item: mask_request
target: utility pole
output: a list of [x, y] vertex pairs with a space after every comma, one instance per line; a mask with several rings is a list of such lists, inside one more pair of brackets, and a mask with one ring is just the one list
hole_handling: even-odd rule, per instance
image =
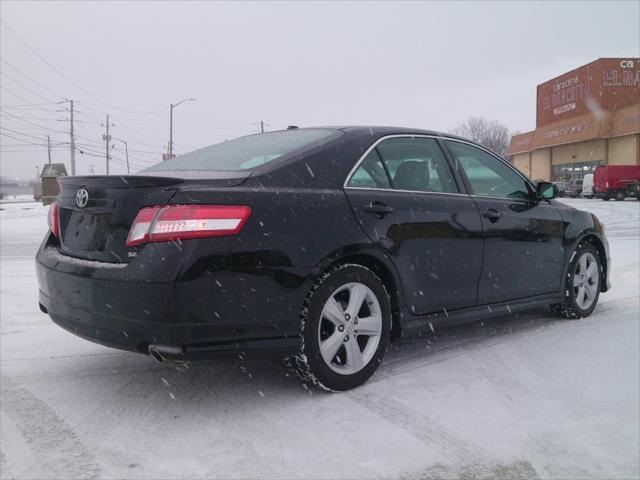
[[70, 152], [71, 170], [71, 174], [74, 175], [76, 174], [75, 151], [74, 126], [74, 101], [68, 99], [64, 101], [70, 103]]
[[186, 98], [175, 104], [170, 104], [170, 132], [168, 150], [168, 159], [173, 158], [173, 112], [174, 108], [187, 101], [195, 101], [195, 98]]
[[265, 133], [265, 126], [270, 126], [270, 124], [265, 124], [263, 120], [258, 121], [260, 122], [255, 122], [251, 124], [254, 125], [260, 125], [260, 133]]
[[51, 164], [51, 148], [50, 139], [50, 135], [47, 135], [47, 139], [48, 153], [48, 163]]
[[109, 175], [110, 150], [110, 144], [111, 138], [109, 134], [109, 114], [107, 114], [106, 119], [106, 135], [103, 135], [103, 139], [105, 140], [106, 150], [106, 175]]

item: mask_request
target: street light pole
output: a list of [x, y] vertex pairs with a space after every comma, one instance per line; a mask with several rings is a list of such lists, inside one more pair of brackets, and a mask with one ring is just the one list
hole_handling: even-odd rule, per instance
[[170, 130], [168, 150], [168, 157], [169, 159], [173, 157], [173, 112], [174, 108], [187, 101], [195, 101], [195, 98], [186, 98], [175, 104], [172, 103], [170, 106]]
[[129, 158], [128, 153], [128, 145], [127, 141], [124, 141], [125, 146], [126, 158], [127, 174], [130, 174]]
[[127, 174], [130, 174], [129, 160], [128, 151], [128, 142], [124, 140], [117, 138], [115, 139], [123, 143], [125, 147], [126, 159]]
[[169, 159], [171, 159], [173, 154], [173, 114], [174, 104], [170, 104], [170, 126], [169, 147], [168, 152], [169, 154]]

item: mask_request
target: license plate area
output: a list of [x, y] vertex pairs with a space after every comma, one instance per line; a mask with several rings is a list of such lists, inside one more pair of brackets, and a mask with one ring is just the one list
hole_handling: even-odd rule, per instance
[[80, 250], [97, 252], [101, 252], [105, 250], [110, 242], [110, 237], [112, 217], [112, 213], [94, 213], [77, 211], [61, 208], [60, 211], [60, 218], [62, 230], [62, 242], [64, 249]]

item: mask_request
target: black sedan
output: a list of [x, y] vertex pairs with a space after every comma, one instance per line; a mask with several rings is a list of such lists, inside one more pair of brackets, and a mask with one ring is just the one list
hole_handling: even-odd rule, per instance
[[221, 352], [267, 349], [280, 350], [303, 379], [331, 390], [345, 390], [364, 383], [378, 367], [392, 338], [449, 324], [471, 321], [546, 305], [565, 318], [587, 317], [595, 308], [600, 294], [609, 288], [609, 254], [603, 226], [595, 216], [556, 202], [557, 188], [549, 183], [534, 184], [499, 156], [476, 144], [451, 135], [421, 130], [375, 127], [293, 129], [249, 136], [190, 152], [131, 176], [84, 176], [60, 178], [60, 196], [49, 212], [50, 228], [37, 255], [40, 307], [57, 324], [83, 338], [117, 348], [144, 353], [160, 360], [182, 361], [210, 357]]

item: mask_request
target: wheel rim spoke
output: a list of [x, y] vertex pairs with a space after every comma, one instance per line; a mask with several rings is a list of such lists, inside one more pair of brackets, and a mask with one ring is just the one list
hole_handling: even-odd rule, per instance
[[580, 286], [578, 289], [578, 293], [576, 297], [576, 301], [581, 308], [584, 308], [585, 294], [585, 290], [584, 286]]
[[597, 273], [597, 264], [594, 260], [588, 267], [586, 272], [586, 276], [589, 280], [595, 277]]
[[356, 340], [353, 336], [350, 340], [345, 343], [346, 351], [346, 365], [349, 370], [354, 373], [358, 371], [364, 367], [364, 359], [361, 350]]
[[340, 325], [344, 323], [344, 312], [342, 308], [339, 303], [335, 300], [334, 296], [331, 296], [325, 305], [323, 312], [323, 317], [331, 322], [336, 326]]
[[345, 311], [349, 314], [352, 319], [356, 317], [361, 308], [367, 294], [367, 290], [365, 286], [361, 284], [355, 284], [350, 288], [349, 300], [348, 305]]
[[344, 335], [336, 331], [335, 333], [321, 343], [320, 348], [323, 359], [328, 363], [332, 362], [341, 346], [343, 342]]
[[585, 289], [586, 293], [586, 297], [589, 302], [593, 301], [596, 295], [597, 291], [597, 287], [595, 284], [591, 284], [587, 283]]
[[573, 284], [573, 286], [577, 288], [581, 285], [582, 281], [579, 275], [576, 274], [574, 277]]
[[382, 322], [380, 317], [376, 315], [372, 315], [364, 318], [358, 317], [358, 323], [355, 327], [359, 335], [370, 336], [380, 335], [382, 327]]
[[587, 260], [586, 255], [584, 255], [580, 258], [579, 263], [579, 272], [584, 274], [586, 272], [587, 268]]

